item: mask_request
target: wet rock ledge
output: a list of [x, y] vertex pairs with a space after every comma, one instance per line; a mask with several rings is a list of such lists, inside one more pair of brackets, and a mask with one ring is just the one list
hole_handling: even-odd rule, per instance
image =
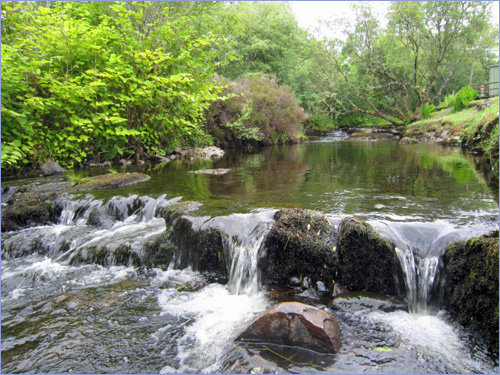
[[444, 256], [445, 278], [444, 301], [445, 307], [458, 322], [468, 329], [475, 335], [484, 339], [490, 351], [498, 357], [499, 347], [499, 232], [496, 231], [488, 235], [472, 238], [466, 241], [458, 241], [450, 244]]
[[61, 214], [63, 208], [59, 198], [61, 195], [75, 193], [83, 191], [92, 191], [104, 189], [118, 188], [145, 181], [150, 178], [147, 174], [135, 173], [113, 173], [84, 178], [75, 182], [59, 181], [53, 182], [49, 182], [39, 185], [27, 185], [2, 189], [2, 198], [1, 231], [4, 232], [17, 230], [37, 225], [46, 225], [57, 222]]

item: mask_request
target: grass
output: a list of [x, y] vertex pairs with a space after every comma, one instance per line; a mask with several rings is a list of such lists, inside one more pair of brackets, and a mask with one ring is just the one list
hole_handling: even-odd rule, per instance
[[[433, 134], [438, 137], [446, 133], [450, 136], [459, 136], [461, 143], [471, 148], [476, 152], [484, 154], [490, 161], [492, 171], [497, 177], [498, 173], [499, 145], [499, 98], [495, 97], [490, 99], [474, 101], [470, 103], [468, 108], [458, 112], [451, 112], [439, 118], [434, 115], [434, 118], [418, 121], [407, 126], [404, 132], [404, 138], [417, 141], [428, 134]], [[482, 110], [477, 107], [486, 101], [489, 101], [489, 106]]]
[[75, 183], [75, 184], [79, 182], [84, 178], [83, 175], [79, 174], [72, 170], [68, 170], [65, 174], [65, 178], [69, 181]]
[[435, 118], [441, 111], [435, 114], [433, 118], [417, 121], [407, 126], [404, 133], [405, 136], [414, 138], [424, 134], [434, 132], [438, 135], [448, 132], [452, 135], [460, 135], [463, 140], [467, 143], [473, 139], [476, 132], [481, 131], [482, 127], [493, 121], [498, 120], [499, 104], [498, 97], [489, 99], [490, 106], [483, 110], [478, 110], [476, 105], [484, 101], [477, 101], [471, 102], [469, 108], [463, 110], [458, 112], [451, 112], [439, 118]]

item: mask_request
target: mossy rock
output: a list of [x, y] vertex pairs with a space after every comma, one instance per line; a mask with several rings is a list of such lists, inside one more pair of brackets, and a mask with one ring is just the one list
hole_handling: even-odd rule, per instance
[[276, 212], [274, 216], [275, 222], [265, 241], [265, 246], [268, 254], [260, 261], [260, 267], [263, 272], [263, 278], [266, 283], [286, 284], [290, 278], [295, 276], [304, 277], [310, 277], [315, 281], [324, 281], [327, 285], [333, 281], [336, 275], [337, 261], [331, 234], [331, 225], [325, 216], [313, 211], [301, 209], [284, 209]]
[[13, 231], [37, 225], [46, 225], [57, 222], [62, 211], [62, 206], [57, 199], [59, 195], [56, 193], [46, 195], [30, 194], [23, 194], [8, 206], [2, 209], [1, 232]]
[[174, 257], [175, 246], [167, 242], [167, 237], [166, 233], [163, 233], [146, 242], [144, 246], [142, 257], [142, 263], [147, 267], [154, 268], [152, 267], [167, 268]]
[[140, 257], [129, 245], [125, 244], [119, 246], [115, 249], [109, 249], [106, 247], [89, 247], [80, 249], [76, 255], [71, 259], [70, 264], [74, 266], [85, 264], [96, 264], [104, 266], [112, 266], [121, 265], [137, 267], [143, 265]]
[[499, 246], [498, 230], [489, 235], [472, 238], [466, 241], [458, 241], [450, 244], [446, 251], [444, 258], [445, 281], [444, 298], [445, 309], [463, 325], [476, 335], [484, 339], [490, 351], [498, 356], [499, 348]]
[[403, 273], [393, 245], [383, 238], [368, 224], [355, 218], [349, 217], [342, 220], [340, 227], [340, 232], [337, 253], [338, 251], [339, 282], [351, 291], [366, 291], [380, 293], [386, 295], [401, 296], [404, 292], [404, 284]]
[[227, 254], [225, 254], [222, 237], [222, 232], [217, 228], [210, 228], [194, 229], [192, 221], [185, 215], [198, 209], [201, 204], [197, 202], [189, 201], [177, 202], [164, 208], [160, 214], [165, 220], [167, 227], [167, 234], [168, 242], [172, 244], [174, 252], [174, 268], [181, 269], [191, 266], [195, 270], [203, 273], [212, 281], [226, 283], [229, 276], [229, 266]]
[[67, 192], [90, 191], [104, 189], [118, 188], [141, 182], [147, 181], [151, 177], [142, 173], [135, 172], [131, 173], [112, 173], [84, 178], [77, 182], [77, 184], [67, 190]]
[[164, 218], [167, 225], [167, 227], [172, 224], [175, 220], [183, 215], [196, 210], [201, 206], [201, 203], [192, 201], [180, 201], [167, 206], [162, 209], [160, 216]]

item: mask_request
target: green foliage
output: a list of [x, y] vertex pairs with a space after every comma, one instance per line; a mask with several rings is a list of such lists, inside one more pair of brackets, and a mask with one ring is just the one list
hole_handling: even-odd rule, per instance
[[439, 107], [443, 108], [447, 108], [452, 107], [456, 100], [456, 93], [452, 93], [445, 96], [442, 100], [439, 105]]
[[20, 163], [36, 165], [49, 157], [70, 166], [91, 158], [111, 160], [115, 157], [132, 153], [162, 154], [177, 145], [192, 144], [206, 137], [201, 126], [204, 112], [217, 97], [223, 87], [213, 79], [216, 53], [212, 46], [222, 40], [209, 32], [200, 35], [188, 16], [171, 17], [169, 7], [160, 8], [154, 19], [150, 17], [152, 2], [134, 3], [134, 10], [128, 3], [57, 2], [48, 7], [34, 7], [28, 3], [9, 2], [5, 5], [11, 31], [2, 46], [2, 167], [19, 167]]
[[421, 111], [422, 111], [422, 118], [429, 118], [434, 111], [436, 110], [436, 106], [432, 104], [428, 104], [424, 106]]
[[84, 175], [78, 174], [73, 170], [68, 170], [65, 174], [65, 179], [72, 182], [76, 183], [80, 182], [84, 177], [82, 176]]
[[326, 114], [319, 114], [315, 115], [308, 116], [306, 125], [309, 130], [312, 131], [322, 132], [326, 132], [333, 129], [337, 127], [334, 121]]
[[453, 101], [453, 105], [454, 111], [459, 111], [465, 109], [469, 104], [472, 101], [477, 98], [477, 91], [471, 87], [467, 86], [462, 88], [457, 92], [455, 96], [455, 100]]
[[297, 141], [302, 132], [301, 122], [307, 118], [303, 109], [298, 106], [297, 99], [287, 86], [279, 86], [275, 79], [263, 77], [259, 78], [246, 78], [237, 80], [231, 83], [228, 88], [224, 91], [225, 99], [215, 103], [207, 113], [207, 131], [214, 136], [216, 143], [229, 147], [233, 147], [250, 143], [274, 144], [292, 142]]
[[[425, 2], [407, 1], [393, 1], [389, 9], [387, 26], [383, 28], [367, 3], [355, 4], [356, 22], [345, 29], [346, 41], [331, 41], [328, 46], [336, 52], [333, 58], [334, 73], [330, 74], [331, 89], [327, 100], [333, 114], [348, 116], [358, 113], [366, 114], [393, 122], [406, 124], [420, 119], [425, 103], [437, 103], [443, 94], [457, 88], [449, 84], [468, 83], [484, 63], [495, 64], [499, 60], [494, 51], [498, 49], [498, 31], [492, 32], [494, 28], [489, 22], [491, 3], [475, 1], [429, 1]], [[337, 23], [336, 28], [342, 27]]]

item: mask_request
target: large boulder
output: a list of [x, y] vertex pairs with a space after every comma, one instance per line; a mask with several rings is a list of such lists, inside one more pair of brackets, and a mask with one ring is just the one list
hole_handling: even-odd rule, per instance
[[173, 255], [174, 267], [177, 269], [181, 269], [191, 266], [193, 270], [204, 273], [210, 281], [226, 283], [229, 277], [227, 255], [224, 250], [223, 239], [223, 234], [219, 228], [204, 227], [201, 225], [194, 225], [193, 221], [197, 219], [202, 222], [204, 218], [197, 218], [186, 216], [185, 215], [197, 209], [201, 205], [196, 202], [185, 201], [187, 202], [178, 202], [168, 206], [163, 209], [161, 215], [166, 220], [168, 241], [173, 245]]
[[497, 355], [499, 351], [499, 240], [498, 230], [489, 235], [472, 238], [466, 241], [458, 241], [450, 244], [446, 251], [444, 258], [445, 283], [444, 294], [444, 305], [451, 315], [476, 335], [483, 338], [491, 351]]
[[244, 332], [240, 334], [236, 340], [263, 343], [300, 347], [322, 353], [337, 353], [340, 349], [341, 345], [339, 324], [334, 316], [327, 312], [315, 307], [297, 302], [284, 302], [270, 308], [255, 320]]
[[268, 235], [265, 242], [265, 248], [268, 254], [263, 255], [260, 264], [265, 282], [283, 284], [287, 283], [292, 277], [297, 276], [304, 278], [311, 277], [314, 282], [321, 280], [328, 285], [335, 279], [336, 269], [336, 256], [332, 237], [331, 225], [326, 217], [316, 212], [302, 209], [284, 209], [276, 212], [274, 216], [275, 222]]
[[404, 285], [403, 272], [395, 251], [395, 246], [383, 238], [368, 224], [355, 218], [349, 217], [342, 220], [340, 224], [340, 231], [337, 249], [338, 254], [339, 282], [351, 291], [368, 291], [390, 295], [401, 296], [404, 292]]

